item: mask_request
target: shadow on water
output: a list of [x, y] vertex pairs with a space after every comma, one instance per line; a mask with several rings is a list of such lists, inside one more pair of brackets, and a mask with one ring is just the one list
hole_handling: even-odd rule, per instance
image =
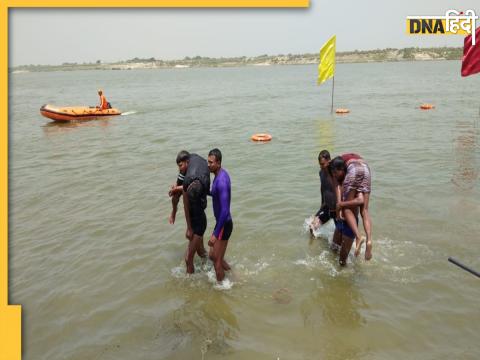
[[457, 120], [455, 128], [458, 135], [454, 141], [454, 145], [455, 169], [454, 167], [451, 181], [459, 190], [468, 191], [472, 189], [477, 183], [479, 176], [477, 153], [478, 145], [478, 119], [472, 120]]
[[238, 338], [238, 334], [240, 329], [238, 321], [229, 304], [229, 298], [223, 293], [212, 289], [198, 288], [186, 289], [184, 294], [185, 298], [183, 304], [174, 311], [167, 321], [162, 321], [162, 332], [172, 334], [173, 346], [169, 358], [193, 358], [202, 359], [206, 358], [206, 352], [221, 355], [226, 355], [232, 351], [230, 342]]
[[313, 346], [318, 352], [319, 358], [330, 359], [342, 359], [359, 358], [368, 352], [367, 336], [360, 329], [366, 326], [366, 320], [360, 312], [367, 307], [366, 303], [356, 283], [354, 273], [347, 276], [322, 276], [314, 289], [301, 305], [300, 310], [305, 328], [312, 338]]
[[92, 120], [65, 122], [50, 122], [42, 126], [42, 128], [46, 136], [50, 136], [69, 132], [74, 131], [80, 128], [95, 127], [105, 128], [110, 125], [110, 121], [107, 119], [102, 119], [98, 120]]

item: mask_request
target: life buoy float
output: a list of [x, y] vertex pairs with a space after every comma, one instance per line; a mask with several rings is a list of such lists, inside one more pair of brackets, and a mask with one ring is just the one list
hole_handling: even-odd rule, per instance
[[346, 114], [350, 112], [350, 110], [345, 108], [338, 108], [337, 110], [336, 108], [336, 113], [339, 114]]
[[425, 103], [420, 105], [420, 109], [425, 110], [429, 110], [434, 108], [434, 105]]
[[272, 138], [273, 137], [269, 134], [265, 133], [260, 133], [252, 135], [251, 140], [259, 142], [266, 142], [271, 140]]

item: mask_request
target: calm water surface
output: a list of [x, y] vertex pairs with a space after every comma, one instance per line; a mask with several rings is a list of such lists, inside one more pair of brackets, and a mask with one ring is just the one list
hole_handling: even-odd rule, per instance
[[[447, 262], [450, 255], [479, 270], [480, 194], [479, 99], [480, 77], [460, 78], [460, 62], [419, 62], [338, 65], [335, 83], [335, 106], [352, 109], [348, 116], [330, 116], [330, 84], [315, 86], [316, 66], [250, 67], [245, 68], [27, 73], [10, 75], [9, 186], [10, 303], [23, 305], [23, 359], [479, 359], [480, 280]], [[167, 224], [171, 205], [166, 192], [176, 176], [175, 156], [182, 148], [205, 156], [212, 147], [219, 147], [232, 180], [232, 210], [235, 226], [226, 257], [234, 269], [223, 286], [216, 286], [211, 264], [197, 264], [197, 273], [191, 277], [184, 276], [185, 224], [181, 207], [175, 226]], [[367, 159], [374, 175], [370, 210], [373, 222], [374, 256], [372, 262], [350, 258], [348, 267], [341, 270], [325, 239], [310, 240], [303, 228], [304, 219], [317, 210], [320, 203], [317, 154], [326, 147], [333, 155], [355, 150]], [[95, 105], [99, 86], [103, 88], [109, 102], [132, 115], [69, 125], [54, 124], [39, 115], [41, 104]], [[255, 144], [248, 140], [255, 132], [270, 132], [274, 137], [270, 144]], [[422, 111], [417, 108], [423, 101], [437, 105], [434, 111]], [[209, 202], [207, 235], [215, 224]]]

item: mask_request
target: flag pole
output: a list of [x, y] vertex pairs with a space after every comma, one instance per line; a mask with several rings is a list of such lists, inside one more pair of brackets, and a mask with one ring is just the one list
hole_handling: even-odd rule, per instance
[[480, 278], [480, 273], [476, 271], [461, 263], [455, 259], [451, 257], [448, 257], [448, 261], [471, 273], [472, 274]]
[[331, 114], [333, 114], [333, 107], [334, 91], [334, 77], [333, 75], [332, 88], [332, 94], [331, 109]]

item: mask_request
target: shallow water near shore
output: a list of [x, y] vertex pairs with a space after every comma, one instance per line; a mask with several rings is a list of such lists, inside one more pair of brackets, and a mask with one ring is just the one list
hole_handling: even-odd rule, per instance
[[[9, 162], [9, 207], [10, 303], [23, 305], [23, 359], [404, 359], [479, 359], [478, 345], [480, 280], [446, 261], [450, 255], [480, 271], [479, 240], [480, 220], [479, 75], [461, 79], [459, 61], [402, 63], [338, 64], [335, 82], [335, 107], [350, 108], [350, 115], [330, 115], [331, 83], [316, 87], [316, 66], [296, 66], [117, 71], [84, 71], [10, 74]], [[182, 148], [205, 156], [214, 146], [221, 149], [232, 183], [232, 211], [234, 230], [225, 256], [233, 269], [223, 284], [216, 284], [211, 264], [196, 259], [196, 274], [187, 277], [183, 261], [186, 244], [182, 206], [174, 226], [167, 224], [171, 205], [167, 193], [177, 174], [175, 156]], [[317, 155], [324, 147], [334, 155], [354, 151], [368, 160], [373, 176], [370, 211], [373, 223], [373, 259], [369, 262], [351, 257], [345, 270], [339, 267], [337, 258], [324, 239], [310, 239], [303, 226], [305, 219], [317, 211], [320, 203]], [[95, 105], [100, 86], [111, 104], [130, 115], [110, 119], [63, 125], [52, 123], [39, 114], [40, 105]], [[249, 141], [251, 134], [268, 131], [274, 139], [265, 145]], [[214, 219], [209, 200], [207, 235], [213, 229]], [[418, 108], [424, 102], [435, 104], [435, 110], [423, 111]]]

